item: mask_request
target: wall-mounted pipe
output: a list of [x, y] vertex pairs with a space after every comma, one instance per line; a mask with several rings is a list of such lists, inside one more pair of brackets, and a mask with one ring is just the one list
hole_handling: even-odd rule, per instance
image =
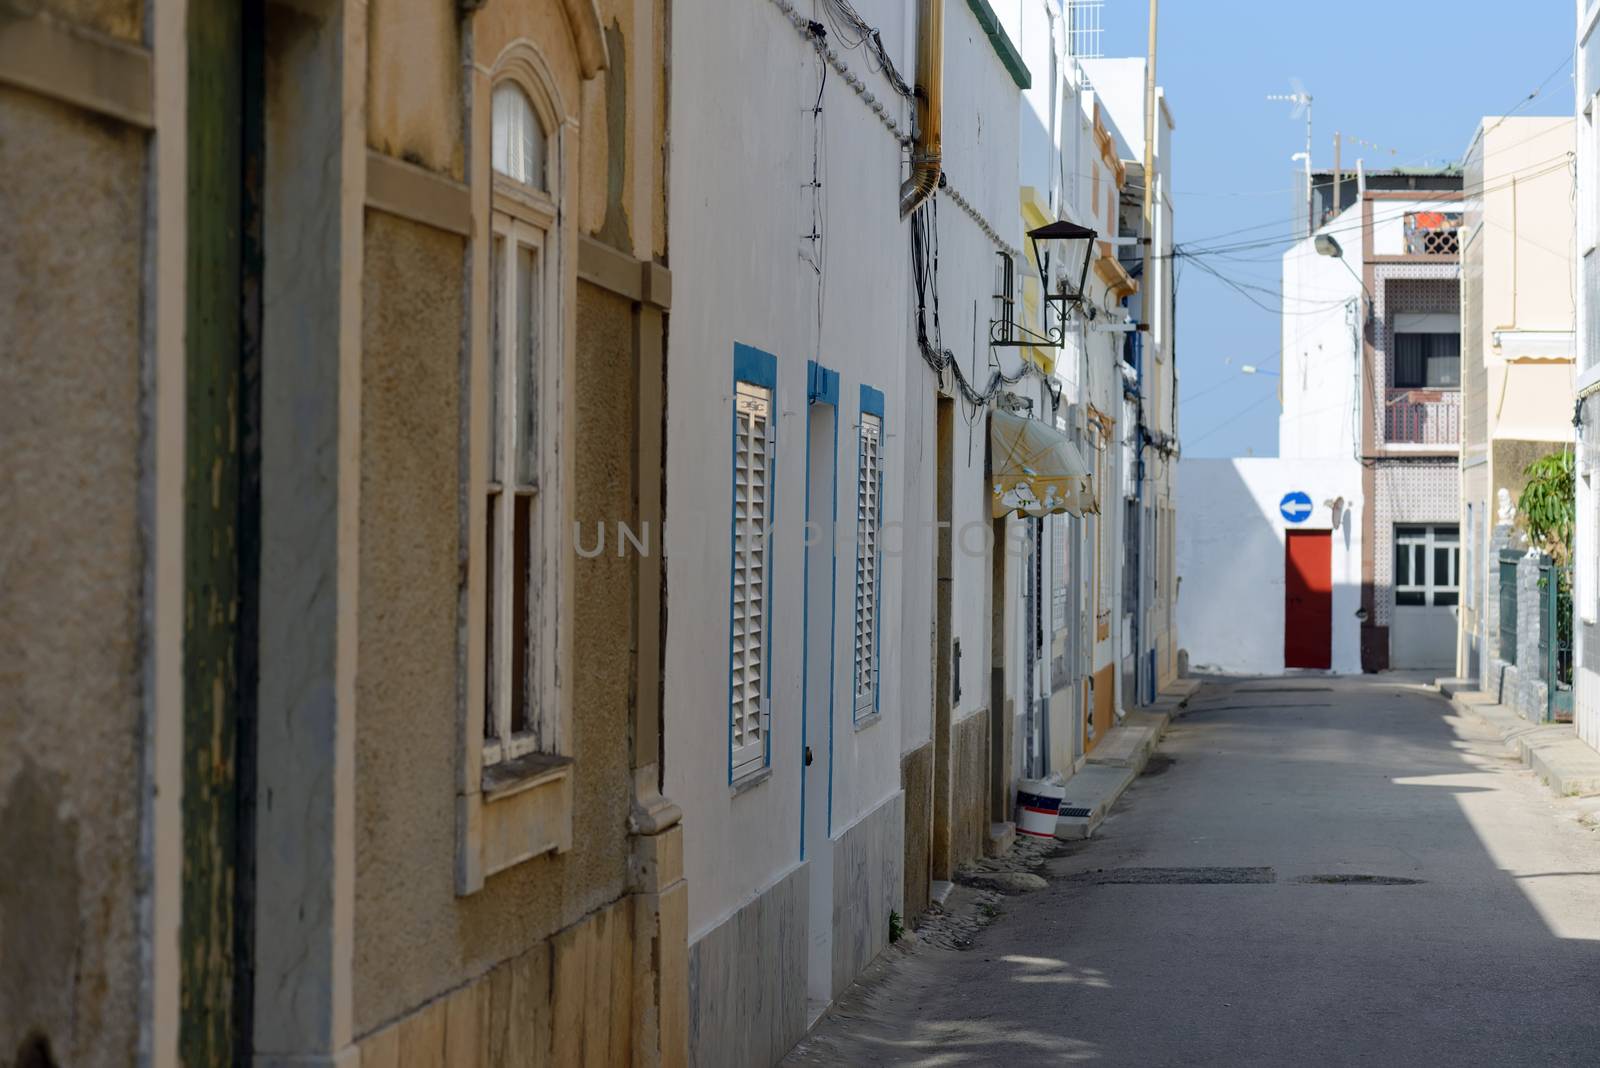
[[942, 113], [944, 46], [944, 0], [919, 0], [916, 84], [916, 135], [911, 156], [911, 174], [902, 184], [900, 195], [900, 213], [902, 218], [907, 217], [930, 196], [938, 183], [942, 162]]

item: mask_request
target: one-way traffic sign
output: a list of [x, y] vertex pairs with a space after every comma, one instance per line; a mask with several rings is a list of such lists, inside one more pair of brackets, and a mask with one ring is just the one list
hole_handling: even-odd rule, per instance
[[1300, 523], [1309, 517], [1312, 511], [1312, 504], [1310, 496], [1302, 491], [1291, 491], [1283, 496], [1280, 502], [1280, 511], [1286, 520], [1292, 523]]

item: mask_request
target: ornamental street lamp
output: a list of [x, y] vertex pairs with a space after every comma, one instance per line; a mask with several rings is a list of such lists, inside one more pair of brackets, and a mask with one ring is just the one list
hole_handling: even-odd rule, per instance
[[[1041, 226], [1026, 233], [1032, 243], [1044, 304], [1044, 329], [1042, 333], [1016, 322], [1015, 310], [1014, 267], [1010, 256], [1001, 253], [1001, 292], [997, 295], [999, 317], [991, 321], [990, 341], [993, 345], [1003, 347], [1038, 345], [1060, 348], [1064, 346], [1067, 314], [1070, 308], [1083, 306], [1089, 264], [1098, 232], [1063, 220]], [[1056, 241], [1064, 243], [1063, 259], [1067, 268], [1053, 293], [1050, 282], [1050, 260], [1049, 243]], [[1049, 310], [1054, 307], [1055, 319], [1052, 326]]]

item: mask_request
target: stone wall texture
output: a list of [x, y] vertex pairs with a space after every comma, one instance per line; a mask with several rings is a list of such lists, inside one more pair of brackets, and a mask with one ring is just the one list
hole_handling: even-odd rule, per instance
[[689, 1063], [706, 1068], [773, 1065], [806, 1033], [807, 953], [805, 937], [809, 895], [809, 869], [803, 863], [689, 947]]
[[898, 792], [841, 834], [834, 847], [833, 870], [832, 993], [836, 998], [888, 943], [890, 911], [901, 911], [904, 813], [904, 796]]
[[990, 715], [987, 709], [981, 709], [953, 725], [951, 743], [952, 790], [951, 795], [951, 864], [954, 869], [981, 858], [990, 821], [988, 779], [990, 759], [989, 744]]
[[901, 779], [904, 817], [902, 910], [908, 927], [928, 908], [930, 901], [931, 861], [931, 846], [933, 805], [934, 744], [930, 741], [903, 756], [901, 762]]
[[[0, 1038], [0, 1065], [47, 1052], [61, 1064], [128, 1064], [135, 1059], [139, 994], [140, 778], [143, 759], [142, 624], [145, 545], [141, 524], [141, 266], [144, 249], [145, 139], [136, 131], [33, 95], [0, 87], [0, 386], [0, 712]], [[64, 10], [113, 33], [127, 30], [138, 4], [83, 1]]]

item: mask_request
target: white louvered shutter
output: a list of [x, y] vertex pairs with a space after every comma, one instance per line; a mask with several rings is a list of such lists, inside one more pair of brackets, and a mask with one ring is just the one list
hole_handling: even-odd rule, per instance
[[731, 618], [731, 669], [730, 734], [732, 775], [737, 777], [762, 765], [765, 757], [767, 720], [766, 672], [770, 493], [772, 467], [771, 390], [739, 382], [735, 398], [734, 543]]
[[854, 710], [857, 718], [875, 710], [878, 681], [877, 632], [880, 557], [879, 548], [881, 477], [880, 452], [881, 420], [877, 416], [863, 413], [861, 420], [858, 447], [857, 515], [858, 541], [854, 596]]

